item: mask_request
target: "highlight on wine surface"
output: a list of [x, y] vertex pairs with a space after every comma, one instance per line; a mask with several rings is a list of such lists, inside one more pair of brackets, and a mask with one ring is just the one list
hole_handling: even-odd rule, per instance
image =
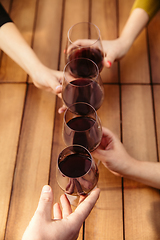
[[88, 194], [97, 184], [99, 176], [98, 168], [93, 159], [91, 155], [87, 149], [81, 146], [77, 145], [73, 145], [66, 148], [62, 150], [62, 151], [59, 155], [57, 165], [57, 169], [56, 173], [57, 181], [59, 185], [65, 193], [76, 196]]
[[104, 54], [101, 39], [100, 31], [98, 27], [94, 24], [89, 22], [81, 22], [74, 25], [69, 29], [67, 37], [67, 41], [65, 55], [66, 63], [74, 59], [81, 58], [86, 58], [90, 59], [96, 63], [100, 72], [103, 68], [103, 62]]
[[88, 149], [90, 151], [92, 151], [96, 149], [99, 145], [101, 141], [102, 135], [102, 129], [100, 120], [94, 108], [90, 105], [86, 103], [75, 103], [69, 108], [65, 111], [63, 125], [63, 139], [67, 146], [75, 144], [81, 145]]
[[102, 80], [99, 73], [98, 66], [92, 60], [84, 58], [78, 58], [80, 59], [75, 59], [69, 62], [65, 67], [63, 73], [62, 94], [62, 98], [66, 106], [69, 107], [74, 103], [79, 102], [85, 102], [89, 104], [95, 108], [95, 110], [99, 109], [102, 104], [104, 97], [104, 90]]

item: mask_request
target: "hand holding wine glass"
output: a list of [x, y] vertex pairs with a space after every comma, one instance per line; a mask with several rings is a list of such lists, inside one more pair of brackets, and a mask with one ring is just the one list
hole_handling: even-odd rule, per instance
[[[90, 153], [87, 149], [82, 146], [78, 145], [73, 145], [66, 148], [60, 153], [58, 158], [56, 175], [58, 184], [65, 192], [67, 194], [75, 196], [85, 196], [97, 185], [99, 174], [97, 166], [94, 161]], [[77, 205], [79, 199], [77, 197], [72, 199], [77, 201], [71, 203]]]
[[100, 31], [98, 27], [92, 23], [88, 22], [81, 22], [74, 25], [69, 29], [68, 34], [66, 47], [65, 54], [66, 63], [74, 59], [81, 58], [86, 58], [90, 59], [96, 63], [100, 72], [103, 68], [103, 64], [104, 54], [101, 40]]

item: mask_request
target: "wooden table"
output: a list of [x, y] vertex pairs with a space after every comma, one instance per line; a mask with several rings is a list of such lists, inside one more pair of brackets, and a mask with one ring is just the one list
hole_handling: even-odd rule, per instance
[[[61, 132], [63, 116], [58, 114], [57, 110], [62, 104], [61, 100], [52, 94], [38, 89], [33, 85], [31, 80], [23, 70], [1, 51], [0, 56], [1, 67], [0, 72], [0, 239], [11, 240], [20, 240], [23, 233], [37, 206], [42, 186], [49, 183], [53, 187], [55, 201], [59, 201], [59, 197], [62, 193], [56, 181], [55, 168], [57, 156], [64, 147]], [[98, 113], [104, 126], [110, 129], [120, 137], [129, 153], [136, 158], [142, 161], [159, 161], [160, 146], [160, 37], [160, 12], [137, 39], [128, 53], [120, 62], [115, 62], [111, 69], [104, 69], [101, 73], [105, 91], [105, 100]], [[114, 39], [119, 35], [128, 17], [133, 1], [121, 0], [32, 0], [0, 0], [3, 4], [28, 43], [34, 50], [43, 63], [48, 67], [59, 70], [63, 70], [65, 64], [63, 50], [65, 46], [67, 32], [70, 26], [81, 21], [90, 21], [94, 23], [100, 28], [102, 39]], [[99, 184], [101, 195], [95, 207], [85, 223], [85, 228], [80, 231], [79, 239], [94, 240], [155, 240], [160, 239], [160, 191], [142, 184], [115, 176], [100, 163], [99, 168], [100, 175]]]

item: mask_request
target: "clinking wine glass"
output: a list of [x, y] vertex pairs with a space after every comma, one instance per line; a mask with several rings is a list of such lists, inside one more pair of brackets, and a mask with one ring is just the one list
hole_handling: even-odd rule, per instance
[[67, 108], [64, 114], [63, 129], [63, 139], [67, 146], [76, 144], [81, 145], [88, 149], [90, 151], [92, 151], [96, 149], [99, 145], [101, 141], [102, 135], [102, 129], [100, 119], [97, 114], [94, 108], [90, 105], [86, 103], [80, 102], [82, 103], [76, 103], [69, 107], [71, 108]]
[[98, 110], [102, 104], [104, 97], [104, 90], [102, 80], [99, 73], [98, 67], [95, 62], [89, 59], [85, 58], [79, 58], [71, 61], [67, 63], [65, 67], [63, 72], [62, 93], [62, 98], [66, 106], [69, 107], [74, 103], [79, 102], [85, 102], [91, 105], [96, 109], [94, 110]]
[[81, 22], [72, 26], [69, 30], [67, 36], [67, 41], [65, 53], [65, 57], [66, 63], [74, 59], [79, 58], [86, 58], [90, 59], [96, 63], [98, 67], [100, 72], [103, 68], [103, 62], [104, 54], [102, 44], [100, 31], [98, 27], [94, 24], [89, 22]]
[[62, 151], [59, 155], [57, 163], [56, 174], [57, 181], [62, 190], [66, 193], [72, 205], [73, 205], [77, 206], [79, 199], [80, 196], [85, 196], [95, 188], [97, 184], [99, 176], [98, 168], [92, 157], [90, 153], [87, 149], [82, 146], [76, 145], [72, 145], [62, 150]]

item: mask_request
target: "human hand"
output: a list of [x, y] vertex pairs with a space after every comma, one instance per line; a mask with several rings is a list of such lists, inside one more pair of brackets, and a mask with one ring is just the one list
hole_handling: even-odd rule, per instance
[[103, 163], [103, 165], [116, 175], [123, 176], [127, 175], [128, 171], [128, 170], [133, 162], [134, 161], [132, 157], [128, 154], [123, 145], [120, 141], [110, 130], [106, 128], [102, 128], [102, 138], [101, 142], [99, 146], [96, 150], [92, 152], [92, 155]]
[[[102, 46], [104, 54], [104, 56], [103, 65], [108, 68], [110, 68], [114, 61], [118, 60], [125, 56], [129, 49], [131, 44], [128, 42], [127, 42], [125, 38], [121, 37], [118, 38], [113, 40], [102, 40]], [[73, 49], [75, 48], [75, 44], [77, 46], [83, 47], [81, 46], [91, 46], [93, 45], [95, 41], [94, 40], [84, 39], [82, 40], [78, 40], [74, 42], [74, 45], [72, 45], [72, 44], [68, 47], [67, 52], [69, 52]], [[98, 48], [98, 41], [94, 46]]]
[[42, 64], [38, 63], [40, 64], [37, 66], [35, 71], [31, 75], [34, 85], [39, 88], [53, 93], [58, 95], [61, 99], [62, 86], [62, 83], [63, 73], [64, 72], [60, 71], [53, 70], [47, 67]]
[[125, 56], [129, 49], [129, 47], [122, 38], [118, 38], [114, 40], [102, 40], [102, 43], [105, 56], [103, 62], [104, 66], [110, 68], [114, 61], [118, 60]]
[[[67, 195], [62, 195], [60, 199], [63, 211], [61, 211], [60, 205], [56, 202], [53, 207], [53, 193], [51, 188], [48, 185], [43, 187], [39, 202], [37, 209], [26, 230], [21, 240], [76, 240], [80, 229], [82, 224], [89, 214], [94, 206], [99, 196], [100, 190], [97, 188], [91, 192], [91, 194], [81, 202], [72, 214], [71, 206], [66, 196]], [[52, 207], [54, 214], [54, 219], [52, 219]]]

